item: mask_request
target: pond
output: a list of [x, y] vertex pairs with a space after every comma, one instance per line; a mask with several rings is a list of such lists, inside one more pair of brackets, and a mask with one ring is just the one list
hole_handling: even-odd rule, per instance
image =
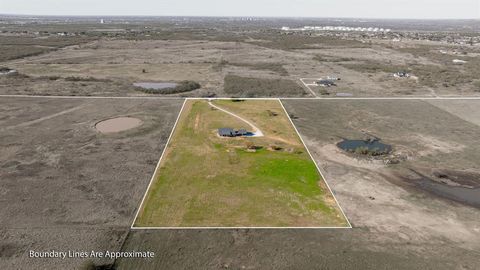
[[422, 189], [442, 197], [462, 203], [478, 208], [480, 208], [480, 188], [467, 188], [459, 186], [451, 186], [434, 181], [426, 177], [425, 177], [415, 182], [417, 186]]
[[389, 153], [392, 151], [392, 146], [385, 144], [381, 142], [377, 139], [365, 140], [352, 140], [345, 139], [336, 145], [343, 150], [348, 152], [366, 155], [381, 155]]
[[98, 122], [95, 126], [96, 129], [102, 133], [106, 134], [119, 132], [131, 129], [140, 126], [143, 122], [139, 119], [131, 117], [116, 117], [118, 118], [113, 118], [105, 120]]

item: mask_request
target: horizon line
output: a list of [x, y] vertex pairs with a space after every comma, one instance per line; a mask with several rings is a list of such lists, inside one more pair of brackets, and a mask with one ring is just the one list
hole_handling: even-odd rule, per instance
[[271, 19], [352, 19], [375, 20], [471, 20], [475, 21], [476, 20], [480, 21], [480, 17], [478, 18], [424, 18], [410, 17], [412, 18], [404, 17], [349, 17], [345, 16], [333, 17], [322, 17], [300, 16], [289, 16], [281, 15], [277, 16], [261, 15], [255, 15], [251, 16], [245, 15], [179, 15], [105, 15], [91, 14], [93, 15], [81, 14], [74, 15], [70, 14], [65, 14], [61, 15], [57, 14], [32, 14], [10, 13], [0, 13], [0, 16], [27, 16], [50, 17], [77, 17], [82, 18], [93, 17], [97, 18], [106, 17], [113, 17], [120, 18], [131, 17], [162, 18], [173, 17], [196, 18], [248, 18]]

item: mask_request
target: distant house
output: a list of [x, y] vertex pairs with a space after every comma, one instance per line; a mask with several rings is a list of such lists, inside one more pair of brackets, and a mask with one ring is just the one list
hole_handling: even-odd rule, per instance
[[226, 137], [234, 137], [235, 135], [235, 131], [233, 129], [229, 128], [219, 128], [218, 131], [219, 136]]
[[0, 67], [0, 75], [5, 75], [18, 73], [17, 72], [16, 70], [4, 67]]
[[231, 128], [219, 128], [218, 131], [218, 135], [222, 137], [231, 137], [244, 136], [248, 135], [248, 132], [244, 129], [235, 130]]
[[340, 77], [332, 76], [327, 76], [327, 80], [335, 81], [339, 81], [342, 79]]
[[317, 81], [316, 84], [320, 86], [326, 87], [335, 86], [336, 84], [331, 80], [319, 80], [321, 81]]
[[394, 73], [394, 77], [401, 78], [406, 78], [410, 77], [410, 74], [405, 71], [401, 71]]
[[467, 63], [467, 61], [458, 59], [455, 59], [451, 61], [455, 64], [459, 64], [459, 65]]

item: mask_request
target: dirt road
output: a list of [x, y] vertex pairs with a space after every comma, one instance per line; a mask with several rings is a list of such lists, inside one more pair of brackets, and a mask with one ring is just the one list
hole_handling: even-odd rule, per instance
[[247, 120], [233, 113], [215, 105], [210, 101], [207, 103], [212, 107], [219, 110], [224, 112], [232, 116], [233, 116], [249, 125], [252, 129], [252, 133], [253, 133], [252, 137], [263, 137], [264, 135], [262, 131], [257, 127], [253, 124]]

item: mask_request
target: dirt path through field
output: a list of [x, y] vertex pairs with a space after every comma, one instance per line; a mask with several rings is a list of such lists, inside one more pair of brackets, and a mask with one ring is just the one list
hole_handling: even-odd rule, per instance
[[46, 116], [33, 120], [21, 123], [17, 125], [1, 128], [0, 131], [4, 131], [21, 127], [24, 127], [39, 123], [43, 121], [47, 120], [66, 114], [76, 111], [86, 106], [84, 105], [80, 105], [57, 113]]
[[252, 137], [263, 137], [264, 135], [262, 131], [257, 127], [253, 124], [247, 120], [233, 113], [215, 105], [210, 101], [208, 101], [208, 104], [212, 107], [233, 116], [246, 123], [253, 129], [252, 133], [253, 133]]

